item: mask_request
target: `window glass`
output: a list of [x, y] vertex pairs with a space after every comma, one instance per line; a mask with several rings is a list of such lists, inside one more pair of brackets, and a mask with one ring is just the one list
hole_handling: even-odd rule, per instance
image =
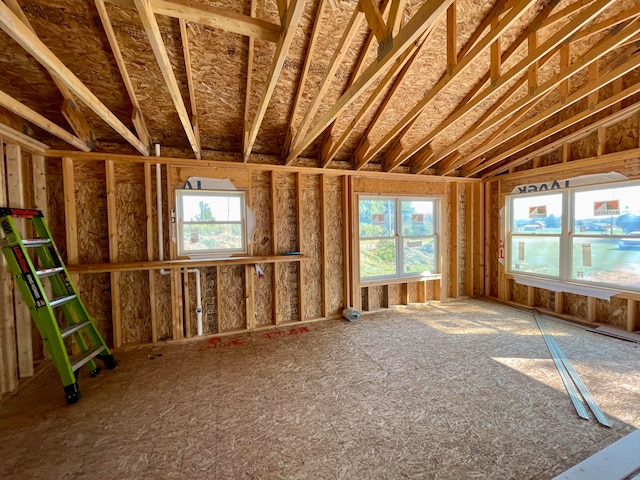
[[624, 235], [635, 231], [640, 232], [640, 185], [632, 185], [593, 190], [577, 191], [574, 196], [574, 217], [573, 232], [577, 235]]
[[547, 195], [540, 195], [520, 197], [514, 198], [512, 204], [512, 222], [511, 231], [515, 234], [557, 234], [561, 233], [562, 221], [562, 194], [551, 194]]
[[511, 240], [510, 270], [514, 273], [531, 273], [548, 276], [558, 277], [560, 273], [560, 237], [539, 237], [514, 235]]
[[436, 199], [397, 197], [362, 197], [358, 199], [360, 279], [365, 280], [393, 277], [413, 277], [430, 275], [438, 272], [436, 227], [437, 223], [436, 212], [437, 203]]
[[361, 238], [370, 238], [391, 237], [395, 236], [395, 201], [392, 199], [373, 200], [369, 199], [362, 199], [359, 203], [359, 229]]
[[576, 280], [638, 288], [640, 284], [640, 234], [636, 237], [614, 238], [580, 237], [572, 239], [573, 246], [572, 279]]
[[246, 253], [245, 212], [245, 193], [238, 191], [189, 190], [177, 190], [176, 197], [176, 203], [178, 238], [178, 255], [195, 255], [210, 254], [214, 255], [238, 253]]

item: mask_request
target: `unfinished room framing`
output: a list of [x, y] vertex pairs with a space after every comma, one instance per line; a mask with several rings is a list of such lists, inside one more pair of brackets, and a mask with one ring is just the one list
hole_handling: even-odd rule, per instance
[[[601, 463], [596, 453], [633, 432], [640, 425], [640, 7], [636, 0], [144, 0], [0, 0], [0, 218], [8, 216], [22, 236], [16, 241], [5, 219], [0, 236], [0, 456], [2, 478], [48, 478], [95, 478], [555, 478], [580, 478], [567, 469], [594, 455], [585, 468]], [[24, 292], [41, 290], [83, 395], [77, 406], [64, 405], [57, 359], [34, 316], [38, 305]], [[59, 274], [88, 313], [105, 348], [94, 352], [111, 370], [98, 374], [92, 358], [73, 363], [89, 349], [71, 317], [75, 307], [55, 309], [57, 284], [44, 278]], [[560, 377], [563, 359], [572, 362], [610, 423], [609, 428], [575, 414]], [[56, 273], [32, 250], [25, 261], [42, 280], [26, 285], [28, 271], [17, 272], [11, 252], [42, 234], [31, 220], [38, 210], [49, 228]], [[41, 460], [29, 452], [32, 430], [47, 436]], [[75, 445], [85, 458], [63, 459], [53, 454], [58, 444]], [[94, 452], [117, 444], [112, 457]], [[556, 337], [558, 352], [542, 340]]]

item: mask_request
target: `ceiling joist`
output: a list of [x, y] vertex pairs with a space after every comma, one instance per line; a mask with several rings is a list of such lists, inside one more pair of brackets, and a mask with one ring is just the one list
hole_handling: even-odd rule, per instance
[[[230, 10], [210, 5], [197, 4], [189, 0], [150, 0], [150, 7], [157, 14], [200, 24], [238, 34], [253, 37], [257, 39], [276, 42], [280, 39], [281, 26], [262, 20], [239, 14]], [[112, 3], [128, 8], [136, 8], [135, 0], [106, 0]]]
[[149, 156], [149, 149], [68, 69], [51, 51], [5, 4], [0, 1], [0, 27], [29, 53], [41, 64], [56, 76], [71, 92], [141, 153]]

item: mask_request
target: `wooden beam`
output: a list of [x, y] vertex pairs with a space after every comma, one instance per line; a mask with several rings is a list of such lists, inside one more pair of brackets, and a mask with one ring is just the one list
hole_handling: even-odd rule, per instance
[[[91, 128], [83, 114], [79, 111], [71, 93], [65, 85], [54, 74], [50, 74], [64, 99], [61, 111], [63, 115], [77, 136], [81, 138], [87, 145], [91, 145], [94, 136]], [[22, 9], [18, 0], [6, 0], [6, 4], [17, 17], [37, 36], [35, 30]]]
[[459, 268], [459, 248], [458, 227], [460, 223], [460, 208], [458, 183], [451, 183], [450, 194], [451, 201], [449, 207], [449, 243], [451, 247], [450, 254], [449, 270], [450, 284], [450, 291], [451, 297], [456, 298], [460, 296], [459, 286], [460, 280], [458, 276]]
[[323, 132], [325, 128], [365, 90], [381, 73], [421, 36], [438, 17], [449, 7], [453, 0], [427, 0], [410, 20], [405, 27], [401, 29], [393, 43], [391, 50], [381, 59], [369, 66], [363, 73], [343, 94], [337, 101], [310, 130], [295, 148], [289, 153], [288, 162], [294, 159]]
[[[115, 167], [113, 160], [108, 160], [105, 162], [106, 182], [107, 210], [108, 241], [109, 247], [109, 258], [110, 262], [119, 262], [118, 230], [117, 215], [116, 190]], [[110, 275], [111, 288], [113, 340], [115, 348], [119, 348], [123, 344], [122, 316], [120, 296], [120, 272], [112, 272]]]
[[13, 14], [4, 3], [0, 2], [0, 27], [18, 43], [40, 63], [59, 78], [77, 97], [140, 152], [144, 155], [149, 155], [148, 147], [141, 142], [78, 78], [52, 53], [50, 49]]
[[280, 39], [277, 44], [264, 93], [261, 99], [249, 134], [247, 143], [245, 147], [243, 156], [245, 164], [248, 160], [255, 141], [265, 113], [276, 85], [286, 57], [294, 37], [297, 26], [304, 10], [305, 0], [291, 0], [292, 4], [289, 5], [286, 22], [285, 21]]
[[474, 213], [474, 197], [473, 192], [474, 186], [470, 184], [465, 185], [461, 185], [464, 190], [465, 201], [464, 205], [465, 213], [464, 217], [465, 221], [464, 231], [465, 237], [464, 269], [465, 273], [465, 288], [464, 295], [470, 298], [473, 297], [474, 283], [474, 253], [473, 244], [475, 236]]
[[[271, 219], [271, 229], [272, 251], [273, 255], [278, 255], [278, 220], [276, 204], [277, 206], [277, 172], [273, 169], [270, 173], [271, 195], [271, 203], [270, 207]], [[280, 323], [279, 300], [278, 275], [280, 266], [274, 263], [273, 268], [272, 297], [273, 295], [273, 321], [276, 326]]]
[[[388, 18], [387, 23], [387, 34], [390, 33], [393, 39], [396, 36], [401, 28], [403, 23], [404, 11], [406, 6], [407, 0], [393, 0], [385, 3], [390, 4], [390, 9]], [[384, 15], [384, 8], [383, 13]]]
[[[636, 84], [620, 93], [602, 101], [597, 104], [550, 128], [493, 157], [482, 165], [471, 170], [477, 173], [488, 168], [538, 142], [573, 125], [578, 122], [603, 110], [610, 107], [636, 93], [640, 90], [640, 85]], [[565, 105], [571, 105], [588, 95], [592, 90], [596, 90], [609, 83], [614, 79], [640, 66], [640, 55], [636, 55], [633, 59], [607, 74], [602, 76], [595, 85], [588, 85], [570, 95], [566, 100]], [[554, 105], [534, 117], [536, 121], [532, 119], [518, 127], [519, 133], [523, 132], [557, 113], [559, 107]], [[474, 151], [471, 158], [476, 156]], [[513, 137], [509, 131], [509, 138]]]
[[[180, 19], [235, 33], [273, 42], [278, 42], [281, 30], [279, 25], [255, 18], [239, 14], [231, 10], [211, 5], [198, 4], [190, 0], [151, 0], [151, 7], [157, 14]], [[134, 0], [107, 0], [122, 7], [135, 8]]]
[[191, 111], [191, 123], [198, 148], [199, 153], [201, 148], [198, 120], [197, 107], [195, 95], [195, 89], [193, 79], [189, 43], [188, 39], [189, 39], [188, 31], [186, 21], [182, 19], [179, 20], [185, 67], [189, 96]]
[[[298, 84], [293, 104], [292, 112], [287, 131], [290, 136], [293, 131], [293, 125], [306, 82], [319, 35], [322, 15], [327, 4], [327, 0], [320, 0], [310, 38], [304, 59], [303, 67]], [[285, 147], [283, 150], [283, 158], [287, 156], [291, 143], [292, 142], [285, 142]], [[245, 125], [247, 125], [247, 119], [245, 119]]]
[[480, 25], [476, 28], [471, 36], [467, 41], [458, 54], [458, 61], [467, 55], [477, 44], [482, 37], [486, 29], [489, 28], [494, 18], [498, 18], [502, 14], [508, 9], [505, 8], [506, 0], [498, 0], [496, 3], [483, 19]]
[[[364, 13], [357, 8], [353, 13], [349, 22], [333, 54], [328, 67], [325, 71], [318, 88], [312, 100], [305, 110], [305, 114], [301, 123], [298, 128], [292, 143], [293, 150], [299, 145], [301, 139], [308, 129], [309, 125], [315, 116], [321, 104], [321, 101], [331, 86], [336, 72], [340, 66], [345, 56], [349, 51], [353, 38], [357, 34], [364, 19]], [[360, 5], [366, 4], [371, 0], [361, 0]], [[294, 158], [288, 157], [287, 164], [292, 162]]]
[[447, 71], [450, 75], [457, 63], [458, 58], [457, 51], [457, 4], [455, 0], [447, 10]]
[[[523, 113], [524, 109], [528, 109], [564, 80], [597, 60], [607, 53], [617, 48], [640, 29], [640, 23], [631, 25], [612, 36], [606, 36], [586, 53], [576, 60], [572, 65], [565, 69], [536, 89], [534, 95], [528, 95], [513, 103], [499, 114], [470, 130], [455, 142], [456, 148], [466, 144], [474, 138], [500, 123], [508, 119], [509, 115], [516, 114], [519, 118]], [[524, 125], [533, 122], [538, 123], [550, 117], [546, 113], [555, 114], [559, 107], [555, 105], [551, 108], [545, 110], [545, 114], [537, 113], [534, 118], [512, 130], [507, 134], [503, 133], [495, 136], [490, 142], [486, 142], [462, 159], [458, 166], [462, 165], [512, 138], [514, 133]], [[567, 97], [561, 105], [565, 107], [583, 98], [578, 96], [578, 92], [584, 92], [587, 87], [583, 88]], [[438, 154], [437, 161], [451, 151], [452, 147], [448, 147]], [[484, 92], [467, 105], [477, 105], [476, 99], [483, 99], [488, 96]], [[545, 44], [537, 50], [547, 55]], [[510, 123], [516, 120], [510, 118]], [[534, 52], [534, 56], [539, 56]]]
[[[499, 35], [491, 45], [490, 50], [490, 72], [491, 84], [494, 85], [496, 84], [499, 77], [500, 77], [502, 65], [501, 64], [501, 46], [500, 37]], [[492, 30], [498, 28], [499, 24], [498, 19], [494, 18], [491, 24]]]
[[[538, 85], [538, 62], [534, 62], [529, 68], [527, 76], [528, 85], [528, 89], [529, 95], [533, 95]], [[537, 39], [538, 36], [536, 31], [529, 33], [528, 40], [528, 52], [532, 52], [536, 50], [538, 44]]]
[[[296, 212], [297, 234], [297, 241], [298, 251], [302, 253], [303, 245], [304, 226], [303, 222], [302, 213], [303, 212], [302, 205], [303, 190], [302, 185], [302, 174], [298, 171], [296, 174]], [[304, 267], [303, 263], [298, 263], [298, 298], [299, 320], [303, 321], [305, 318], [304, 288], [305, 282]]]
[[90, 149], [84, 141], [60, 127], [56, 124], [25, 105], [14, 99], [4, 92], [0, 91], [0, 106], [5, 108], [36, 125], [71, 145], [87, 153]]
[[194, 154], [197, 159], [201, 159], [200, 146], [190, 119], [167, 52], [152, 8], [150, 0], [134, 0], [141, 20], [146, 32], [153, 50], [167, 87]]
[[325, 174], [319, 176], [320, 181], [319, 188], [321, 211], [320, 221], [321, 261], [321, 316], [326, 317], [328, 313], [328, 303], [327, 288], [328, 276], [327, 259], [328, 255], [327, 244], [327, 212], [325, 207], [326, 203], [326, 191], [327, 187]]
[[570, 77], [566, 75], [567, 70], [568, 72], [570, 61], [570, 43], [566, 43], [560, 46], [560, 74], [563, 74], [564, 79], [560, 83], [559, 87], [560, 97], [560, 103], [564, 104], [568, 95], [570, 91], [570, 83], [569, 85]]
[[343, 306], [348, 307], [353, 305], [352, 301], [351, 288], [352, 284], [351, 279], [351, 267], [352, 257], [350, 227], [350, 215], [351, 177], [346, 175], [342, 177], [342, 197], [341, 201], [342, 213], [342, 237], [343, 283]]
[[365, 16], [370, 29], [375, 35], [379, 42], [381, 42], [385, 39], [387, 32], [387, 26], [378, 7], [376, 0], [359, 0], [358, 11], [353, 14], [363, 13]]
[[[253, 66], [255, 54], [255, 41], [253, 37], [249, 37], [248, 42], [247, 71], [247, 75], [245, 93], [245, 102], [243, 120], [243, 152], [247, 150], [249, 138], [249, 122], [251, 101], [250, 103], [251, 96], [253, 73]], [[256, 16], [257, 0], [251, 0], [250, 7], [250, 15], [252, 18]]]
[[627, 299], [627, 316], [626, 327], [627, 331], [631, 332], [635, 331], [637, 323], [637, 301], [633, 299]]
[[139, 138], [141, 142], [150, 148], [151, 144], [151, 138], [143, 116], [139, 102], [132, 83], [114, 31], [106, 8], [103, 0], [95, 0], [95, 4], [102, 24], [122, 79], [133, 107], [132, 120]]
[[[448, 86], [451, 81], [466, 70], [474, 61], [480, 55], [509, 27], [518, 20], [521, 15], [531, 6], [532, 0], [520, 0], [499, 23], [498, 27], [493, 29], [465, 56], [459, 61], [450, 74], [444, 75], [431, 90], [397, 123], [384, 136], [364, 157], [365, 162], [369, 161], [397, 136], [406, 131], [405, 129], [417, 119], [435, 97], [439, 93]], [[418, 148], [408, 150], [402, 157], [402, 161], [406, 160], [423, 146], [429, 143], [435, 137], [435, 133], [438, 133], [455, 120], [459, 119], [466, 110], [462, 107], [457, 115], [451, 117], [422, 139]]]
[[49, 146], [30, 137], [4, 124], [0, 123], [0, 137], [3, 137], [6, 142], [10, 142], [18, 144], [25, 150], [31, 152], [36, 152], [40, 153], [43, 152], [49, 148]]

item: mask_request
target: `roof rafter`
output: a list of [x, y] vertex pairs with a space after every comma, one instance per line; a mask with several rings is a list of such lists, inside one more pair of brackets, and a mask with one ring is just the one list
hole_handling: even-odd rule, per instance
[[5, 108], [36, 125], [82, 151], [87, 152], [91, 150], [83, 140], [65, 130], [56, 124], [20, 102], [14, 99], [4, 92], [0, 91], [0, 106]]
[[[558, 48], [594, 17], [606, 9], [614, 0], [596, 0], [595, 2], [574, 16], [567, 24], [550, 37], [534, 51], [529, 54], [496, 80], [495, 84], [492, 84], [459, 108], [443, 122], [422, 138], [419, 142], [404, 153], [402, 158], [407, 159], [425, 145], [431, 142], [437, 135], [472, 111], [480, 102], [492, 95], [508, 82], [514, 79], [524, 72], [526, 74], [529, 67], [541, 58]], [[421, 113], [426, 105], [433, 97], [429, 94], [410, 111], [396, 127], [380, 143], [382, 149], [384, 140], [395, 137], [399, 126], [404, 127]], [[490, 36], [486, 36], [479, 46]]]
[[[247, 76], [245, 94], [245, 102], [243, 118], [243, 131], [242, 144], [243, 152], [245, 151], [248, 145], [249, 135], [249, 130], [250, 102], [252, 83], [253, 64], [255, 55], [255, 39], [252, 37], [248, 37]], [[251, 0], [250, 7], [250, 16], [253, 17], [256, 15], [257, 4], [256, 6], [257, 0]]]
[[[522, 133], [529, 129], [534, 127], [558, 112], [560, 108], [565, 108], [586, 97], [591, 93], [613, 82], [627, 73], [640, 66], [640, 54], [635, 54], [628, 60], [604, 75], [598, 77], [597, 81], [589, 83], [569, 96], [564, 103], [558, 103], [540, 113], [540, 120], [537, 116], [515, 129], [516, 134]], [[544, 133], [536, 135], [517, 145], [493, 157], [484, 164], [483, 168], [476, 171], [476, 173], [497, 163], [546, 138], [554, 133], [603, 110], [625, 99], [639, 91], [640, 86], [638, 84], [592, 106], [588, 106], [586, 110], [575, 116], [570, 120], [559, 124], [548, 130], [553, 132], [549, 134]], [[509, 131], [509, 138], [516, 136]], [[471, 159], [477, 158], [474, 154]]]
[[[468, 68], [477, 57], [482, 53], [531, 6], [534, 0], [520, 0], [504, 17], [496, 28], [492, 29], [489, 34], [482, 38], [470, 52], [459, 60], [456, 66], [452, 68], [451, 72], [444, 75], [432, 89], [383, 137], [381, 141], [368, 151], [364, 156], [361, 165], [367, 163], [397, 136], [401, 137], [408, 131], [408, 127], [412, 125], [432, 100], [459, 75]], [[396, 160], [397, 164], [401, 163], [429, 142], [425, 141], [416, 149], [409, 154], [403, 154]]]
[[[53, 80], [64, 99], [61, 111], [67, 121], [78, 137], [79, 137], [89, 146], [91, 146], [94, 136], [92, 129], [85, 117], [79, 109], [69, 89], [55, 75], [49, 72]], [[18, 0], [6, 0], [5, 2], [14, 14], [19, 17], [26, 26], [37, 36], [36, 32], [29, 20], [23, 11]]]
[[[345, 56], [349, 50], [350, 44], [365, 19], [365, 15], [363, 11], [356, 7], [352, 15], [348, 25], [343, 34], [323, 76], [319, 87], [306, 111], [302, 121], [297, 130], [292, 142], [292, 148], [296, 148], [299, 144], [320, 106], [321, 101], [327, 91], [331, 86], [333, 79]], [[288, 159], [286, 163], [289, 164], [294, 160]]]
[[85, 86], [50, 50], [4, 3], [0, 2], [0, 27], [46, 68], [54, 73], [65, 85], [75, 95], [126, 140], [144, 155], [149, 155], [149, 149]]
[[155, 15], [152, 9], [150, 0], [135, 0], [137, 10], [148, 37], [169, 92], [192, 149], [197, 159], [201, 159], [199, 143], [196, 137], [181, 93], [156, 20]]
[[[265, 113], [276, 85], [285, 60], [290, 47], [298, 24], [304, 10], [305, 0], [292, 0], [288, 6], [286, 22], [284, 23], [280, 39], [277, 44], [271, 66], [265, 91], [261, 99], [244, 149], [243, 156], [245, 162], [247, 162], [250, 155]], [[248, 128], [247, 124], [244, 128]]]
[[189, 96], [191, 112], [191, 123], [195, 139], [197, 144], [198, 152], [201, 152], [201, 147], [197, 109], [191, 63], [191, 58], [189, 44], [189, 38], [186, 20], [180, 18], [179, 22], [186, 74]]
[[146, 146], [151, 146], [151, 138], [143, 116], [139, 102], [125, 64], [123, 56], [118, 43], [105, 5], [103, 0], [95, 0], [96, 7], [104, 29], [113, 54], [124, 84], [133, 107], [132, 120], [139, 138]]
[[[587, 68], [608, 53], [624, 44], [629, 38], [633, 38], [640, 30], [640, 22], [636, 21], [614, 36], [605, 37], [566, 69], [561, 71], [542, 85], [538, 86], [533, 94], [524, 97], [506, 109], [499, 115], [482, 123], [459, 139], [455, 145], [463, 145], [472, 139], [508, 119], [503, 125], [510, 126], [538, 101], [542, 99], [554, 88], [581, 70]], [[462, 158], [455, 169], [510, 140], [520, 133], [546, 120], [556, 113], [559, 108], [564, 108], [586, 97], [595, 90], [629, 72], [627, 63], [600, 77], [597, 81], [588, 83], [583, 87], [542, 112], [538, 112], [533, 118], [510, 130], [494, 135], [471, 153]], [[616, 60], [623, 61], [628, 57], [628, 53]], [[438, 157], [442, 157], [448, 148], [439, 153]], [[632, 50], [638, 47], [631, 47]]]
[[424, 33], [429, 27], [449, 6], [454, 0], [427, 0], [418, 11], [398, 34], [393, 43], [392, 47], [385, 56], [372, 64], [362, 74], [341, 96], [337, 101], [310, 130], [297, 146], [290, 152], [287, 161], [293, 160], [324, 131], [326, 127], [364, 91], [377, 77]]
[[[210, 5], [195, 4], [192, 0], [151, 0], [151, 6], [154, 12], [158, 14], [184, 20], [235, 33], [273, 42], [277, 42], [280, 37], [281, 26], [262, 20], [239, 14], [230, 10]], [[135, 0], [106, 0], [112, 3], [129, 8], [135, 8]]]
[[[574, 132], [570, 133], [555, 141], [539, 148], [492, 170], [482, 177], [497, 175], [504, 172], [525, 162], [534, 157], [539, 156], [559, 148], [564, 144], [575, 141], [602, 127], [618, 122], [640, 111], [640, 100], [617, 111], [606, 117], [596, 120], [590, 124]], [[573, 117], [547, 130], [539, 135], [547, 138], [595, 114], [591, 109], [587, 109]], [[622, 100], [640, 92], [640, 85], [637, 84], [599, 103], [596, 107], [597, 112], [614, 105]], [[482, 164], [470, 170], [463, 170], [462, 175], [466, 177], [474, 175], [496, 164]], [[542, 140], [538, 139], [535, 143]]]

